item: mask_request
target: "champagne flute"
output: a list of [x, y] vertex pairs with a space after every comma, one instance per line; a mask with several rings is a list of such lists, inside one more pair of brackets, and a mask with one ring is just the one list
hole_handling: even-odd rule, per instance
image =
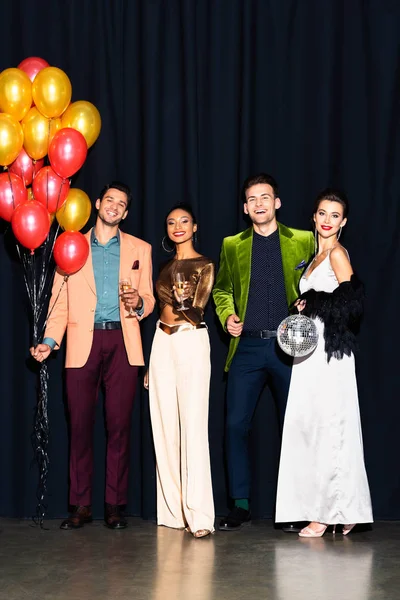
[[180, 299], [180, 306], [176, 308], [179, 311], [183, 311], [188, 310], [188, 308], [184, 306], [184, 299], [183, 299], [185, 283], [186, 283], [185, 274], [182, 272], [176, 272], [174, 275], [173, 280], [175, 288], [175, 290]]
[[[122, 296], [125, 292], [134, 291], [130, 277], [126, 279], [122, 279], [119, 281], [119, 285]], [[135, 313], [132, 307], [129, 307], [128, 314], [126, 318], [130, 318], [134, 317]]]

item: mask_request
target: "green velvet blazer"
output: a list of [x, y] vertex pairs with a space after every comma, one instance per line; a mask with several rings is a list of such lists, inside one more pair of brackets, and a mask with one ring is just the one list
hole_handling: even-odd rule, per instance
[[[236, 235], [228, 237], [223, 240], [220, 259], [220, 265], [213, 291], [213, 296], [216, 306], [216, 312], [225, 331], [226, 320], [232, 314], [236, 314], [244, 321], [247, 305], [250, 281], [253, 232], [252, 227]], [[298, 288], [300, 279], [304, 269], [314, 252], [314, 237], [312, 232], [293, 229], [278, 223], [286, 294], [288, 306], [292, 305], [299, 295]], [[228, 371], [240, 339], [232, 337], [224, 371]]]

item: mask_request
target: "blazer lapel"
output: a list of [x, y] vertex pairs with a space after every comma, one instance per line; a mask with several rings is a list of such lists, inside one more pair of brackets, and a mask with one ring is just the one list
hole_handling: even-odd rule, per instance
[[284, 278], [286, 295], [289, 303], [292, 297], [295, 274], [295, 249], [292, 238], [293, 238], [293, 233], [286, 227], [280, 223], [278, 223], [279, 234], [280, 240]]
[[91, 241], [91, 237], [92, 229], [84, 235], [88, 243], [89, 247], [89, 253], [88, 258], [85, 264], [82, 268], [81, 271], [93, 293], [96, 295], [96, 288], [92, 260]]
[[119, 279], [125, 279], [130, 278], [134, 272], [132, 268], [136, 252], [136, 247], [128, 236], [121, 231], [120, 232], [120, 264]]
[[240, 279], [240, 303], [238, 306], [240, 310], [240, 318], [244, 319], [247, 306], [251, 272], [251, 259], [253, 236], [253, 228], [250, 228], [244, 231], [237, 246], [237, 256], [239, 268], [238, 272]]

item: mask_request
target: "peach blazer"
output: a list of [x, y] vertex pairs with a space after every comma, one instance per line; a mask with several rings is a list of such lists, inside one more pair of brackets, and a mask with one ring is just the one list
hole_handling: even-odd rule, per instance
[[[63, 273], [57, 270], [54, 279], [47, 323], [44, 337], [54, 338], [59, 348], [65, 332], [67, 330], [66, 367], [80, 368], [86, 364], [92, 346], [95, 312], [97, 300], [90, 242], [91, 229], [85, 236], [89, 244], [89, 256], [82, 269], [65, 279]], [[152, 272], [151, 245], [137, 238], [120, 231], [120, 264], [119, 279], [130, 277], [133, 285], [138, 291], [144, 302], [144, 313], [142, 317], [126, 318], [128, 314], [121, 303], [121, 321], [123, 336], [128, 358], [130, 364], [139, 366], [144, 364], [139, 321], [153, 311], [155, 300], [153, 295]]]

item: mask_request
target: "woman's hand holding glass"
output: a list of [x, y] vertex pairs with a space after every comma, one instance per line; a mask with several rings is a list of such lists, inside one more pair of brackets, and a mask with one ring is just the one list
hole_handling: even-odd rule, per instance
[[172, 288], [176, 299], [179, 305], [177, 308], [178, 311], [184, 311], [189, 309], [186, 307], [184, 305], [185, 300], [189, 298], [191, 294], [191, 286], [190, 282], [186, 281], [185, 274], [181, 272], [176, 272], [173, 277], [173, 284]]

